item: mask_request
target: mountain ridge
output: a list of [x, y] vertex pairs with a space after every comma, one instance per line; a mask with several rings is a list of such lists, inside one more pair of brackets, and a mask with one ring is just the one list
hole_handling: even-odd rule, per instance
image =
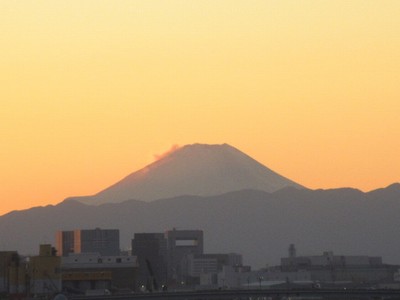
[[17, 250], [23, 254], [36, 253], [40, 243], [54, 243], [56, 230], [89, 229], [98, 227], [120, 229], [122, 249], [127, 249], [134, 234], [138, 232], [161, 232], [173, 228], [184, 229], [199, 228], [205, 231], [205, 251], [218, 253], [229, 252], [243, 253], [245, 262], [255, 267], [279, 263], [279, 258], [285, 256], [289, 243], [295, 243], [299, 253], [310, 254], [318, 254], [329, 249], [339, 254], [356, 255], [360, 254], [382, 256], [385, 262], [400, 264], [400, 259], [397, 252], [400, 245], [395, 228], [400, 227], [400, 185], [389, 188], [381, 189], [379, 194], [359, 192], [349, 193], [340, 189], [325, 190], [287, 189], [272, 193], [256, 190], [245, 190], [214, 196], [182, 196], [157, 200], [150, 202], [131, 200], [120, 203], [93, 206], [74, 201], [65, 201], [58, 204], [21, 211], [17, 211], [0, 217], [0, 245], [3, 250]]

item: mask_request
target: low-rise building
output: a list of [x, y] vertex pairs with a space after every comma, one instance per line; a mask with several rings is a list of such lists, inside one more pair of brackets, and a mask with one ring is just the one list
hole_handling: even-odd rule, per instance
[[89, 290], [107, 289], [111, 291], [126, 290], [134, 291], [136, 287], [137, 273], [138, 268], [137, 261], [135, 256], [103, 256], [97, 253], [86, 253], [82, 254], [70, 254], [69, 256], [63, 257], [61, 265], [63, 289], [73, 293], [84, 293]]
[[61, 257], [56, 256], [56, 252], [54, 247], [49, 244], [40, 245], [39, 256], [33, 256], [29, 258], [28, 267], [28, 271], [27, 275], [29, 279], [29, 294], [36, 296], [54, 295], [61, 291]]
[[237, 267], [225, 266], [222, 271], [218, 273], [218, 277], [217, 281], [220, 288], [249, 288], [260, 287], [265, 288], [288, 283], [311, 286], [312, 284], [311, 276], [310, 272], [304, 270], [296, 271], [290, 271], [286, 272], [279, 269], [279, 267], [275, 267], [253, 271], [248, 267]]
[[26, 292], [26, 266], [24, 262], [24, 258], [19, 255], [17, 251], [0, 251], [0, 294], [20, 294]]
[[310, 272], [311, 280], [325, 282], [341, 282], [364, 283], [375, 283], [393, 281], [394, 274], [398, 267], [390, 265], [383, 264], [381, 257], [374, 257], [362, 255], [336, 255], [331, 251], [325, 251], [322, 255], [302, 256], [293, 255], [293, 248], [291, 252], [289, 249], [289, 257], [281, 258], [281, 270], [284, 272], [296, 272], [302, 270]]
[[188, 285], [204, 285], [215, 286], [217, 283], [217, 274], [222, 271], [224, 266], [229, 266], [233, 267], [242, 265], [242, 257], [240, 254], [231, 253], [227, 254], [190, 254], [186, 255], [182, 261], [182, 266], [184, 282]]
[[27, 297], [31, 296], [38, 297], [46, 297], [54, 295], [61, 291], [61, 273], [60, 271], [61, 259], [55, 255], [55, 249], [49, 244], [40, 245], [38, 256], [25, 257], [21, 256], [15, 251], [10, 251], [0, 252], [0, 293], [17, 297], [22, 296]]

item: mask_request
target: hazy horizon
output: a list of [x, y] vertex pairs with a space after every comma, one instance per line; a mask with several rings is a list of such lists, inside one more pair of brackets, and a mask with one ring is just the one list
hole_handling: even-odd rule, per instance
[[[249, 161], [243, 161], [239, 162], [231, 159], [224, 159], [226, 149], [240, 153], [236, 159], [242, 160], [241, 155], [248, 156], [246, 154], [228, 144], [204, 144], [197, 143], [180, 146], [175, 144], [168, 150], [159, 154], [154, 155], [154, 160], [144, 167], [134, 171], [115, 182], [110, 183], [95, 193], [88, 195], [71, 195], [54, 203], [55, 205], [60, 204], [65, 200], [76, 200], [81, 203], [95, 206], [108, 203], [114, 204], [130, 200], [137, 200], [146, 202], [150, 202], [156, 200], [168, 199], [181, 196], [202, 196], [206, 197], [217, 196], [245, 190], [255, 190], [273, 193], [280, 190], [282, 188], [277, 188], [273, 191], [264, 190], [260, 187], [254, 187], [250, 180], [254, 180], [260, 184], [258, 171], [252, 174], [248, 174], [240, 179], [235, 177], [245, 170], [241, 170], [237, 163], [246, 165], [247, 170], [260, 167], [253, 165], [248, 165]], [[202, 187], [218, 180], [214, 173], [221, 171], [227, 163], [232, 165], [228, 168], [235, 172], [232, 179], [228, 179], [233, 185], [225, 191], [217, 192], [216, 186], [202, 192]], [[124, 192], [131, 195], [126, 197], [122, 201], [117, 199], [123, 195], [118, 196], [118, 188], [114, 189], [117, 185], [124, 187], [130, 187]], [[199, 180], [199, 176], [205, 175], [198, 187], [195, 188], [196, 192], [191, 193], [190, 190], [196, 185], [195, 181]], [[196, 154], [201, 156], [201, 164], [190, 164]], [[400, 183], [396, 182], [380, 187], [367, 191], [361, 191], [365, 193], [371, 192], [378, 189], [384, 189], [391, 185]], [[174, 152], [185, 149], [191, 149], [183, 155], [175, 155]], [[298, 182], [291, 182], [290, 178], [283, 178], [290, 183], [285, 187], [294, 187]], [[271, 179], [268, 174], [263, 174], [267, 176], [266, 181], [267, 185], [272, 185]], [[159, 195], [150, 199], [148, 193], [158, 195], [154, 190], [159, 190]], [[184, 178], [187, 173], [194, 175], [194, 178]], [[201, 174], [209, 167], [211, 174]], [[221, 177], [221, 185], [226, 185], [225, 179]], [[249, 186], [240, 188], [241, 184], [247, 184], [244, 182], [248, 182]], [[342, 186], [336, 189], [347, 188], [357, 189], [353, 187]], [[134, 190], [139, 187], [139, 195], [135, 195]], [[221, 166], [214, 166], [219, 163], [214, 159], [220, 159]], [[20, 210], [30, 209], [34, 207], [25, 207]], [[46, 203], [35, 207], [45, 206], [50, 203]], [[170, 188], [171, 191], [162, 191], [166, 188]], [[210, 149], [216, 153], [209, 154]], [[161, 169], [158, 162], [162, 162]], [[167, 178], [165, 173], [169, 171]], [[297, 188], [309, 188], [305, 186]], [[172, 177], [169, 182], [168, 177]], [[251, 162], [253, 158], [249, 157]], [[279, 177], [283, 174], [277, 174]], [[150, 187], [156, 184], [156, 187]], [[100, 198], [96, 199], [99, 194]], [[163, 161], [167, 158], [167, 162]], [[205, 149], [209, 150], [204, 152]], [[260, 163], [255, 161], [256, 164]]]

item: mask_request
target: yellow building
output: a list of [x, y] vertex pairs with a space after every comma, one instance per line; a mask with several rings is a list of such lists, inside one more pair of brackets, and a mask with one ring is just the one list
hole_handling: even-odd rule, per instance
[[26, 292], [26, 285], [27, 281], [26, 274], [26, 265], [24, 261], [20, 256], [17, 251], [0, 251], [0, 294], [7, 294], [5, 295], [14, 294], [22, 294]]
[[31, 295], [44, 295], [55, 294], [61, 291], [61, 273], [60, 269], [61, 263], [61, 258], [56, 255], [56, 251], [50, 244], [40, 245], [40, 251], [38, 256], [34, 256], [30, 258], [29, 262], [28, 275], [30, 282], [29, 291]]

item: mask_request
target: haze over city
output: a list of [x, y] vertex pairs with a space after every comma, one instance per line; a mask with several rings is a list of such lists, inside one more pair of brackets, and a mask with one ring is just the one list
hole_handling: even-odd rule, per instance
[[400, 1], [339, 0], [335, 1], [152, 1], [53, 1], [38, 1], [0, 1], [0, 97], [2, 105], [0, 112], [0, 199], [0, 216], [10, 211], [58, 203], [67, 197], [92, 195], [158, 159], [168, 150], [194, 143], [218, 144], [227, 143], [239, 149], [274, 171], [310, 189], [348, 187], [369, 191], [400, 181], [400, 123], [398, 119], [400, 112], [400, 18]]

